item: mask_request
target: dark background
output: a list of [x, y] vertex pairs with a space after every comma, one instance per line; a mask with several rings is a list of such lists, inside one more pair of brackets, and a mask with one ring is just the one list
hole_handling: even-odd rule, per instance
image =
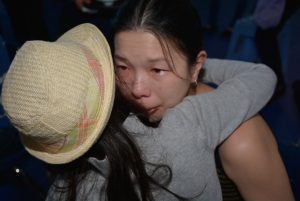
[[[278, 90], [278, 92], [261, 113], [271, 128], [279, 145], [280, 152], [286, 166], [296, 199], [300, 201], [300, 122], [299, 118], [300, 90], [300, 16], [299, 7], [292, 5], [290, 14], [282, 23], [275, 34], [274, 41], [267, 37], [270, 46], [266, 46], [264, 52], [271, 57], [273, 63], [267, 65], [278, 65], [282, 70], [282, 75], [285, 81], [284, 90]], [[17, 49], [27, 40], [56, 40], [62, 33], [80, 23], [89, 22], [97, 25], [108, 37], [110, 21], [121, 0], [117, 1], [111, 8], [96, 4], [89, 8], [96, 12], [95, 14], [84, 13], [77, 9], [73, 2], [69, 0], [0, 0], [0, 78], [1, 82]], [[256, 0], [192, 0], [201, 18], [204, 29], [204, 47], [210, 58], [217, 58], [232, 59], [256, 62], [264, 62], [261, 56], [262, 49], [258, 47], [256, 34], [258, 29], [253, 23], [252, 14], [256, 4]], [[0, 123], [0, 200], [19, 201], [19, 200], [42, 201], [50, 183], [50, 179], [43, 163], [32, 157], [24, 150], [20, 143], [18, 134], [5, 117], [1, 114]], [[272, 47], [275, 43], [277, 48]]]

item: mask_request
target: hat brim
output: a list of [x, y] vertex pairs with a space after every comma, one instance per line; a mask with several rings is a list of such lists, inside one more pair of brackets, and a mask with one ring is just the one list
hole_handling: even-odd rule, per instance
[[85, 47], [91, 51], [101, 65], [101, 71], [103, 72], [104, 86], [104, 92], [103, 101], [98, 103], [101, 104], [101, 111], [95, 125], [88, 135], [84, 142], [77, 147], [67, 152], [49, 153], [45, 151], [36, 150], [31, 148], [31, 146], [25, 146], [27, 145], [26, 141], [23, 141], [25, 148], [29, 153], [42, 160], [48, 163], [53, 164], [61, 164], [68, 163], [78, 158], [88, 151], [101, 135], [110, 117], [114, 101], [115, 91], [115, 80], [113, 63], [110, 48], [108, 43], [106, 39], [99, 29], [95, 26], [89, 23], [85, 23], [77, 26], [63, 34], [56, 42], [71, 42], [79, 44]]

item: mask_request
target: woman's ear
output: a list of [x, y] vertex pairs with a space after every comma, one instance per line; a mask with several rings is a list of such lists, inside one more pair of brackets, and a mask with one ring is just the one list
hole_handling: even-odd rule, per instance
[[197, 56], [196, 61], [192, 68], [192, 72], [190, 73], [192, 73], [191, 82], [196, 82], [198, 79], [199, 74], [205, 62], [207, 57], [207, 53], [203, 50], [199, 52]]

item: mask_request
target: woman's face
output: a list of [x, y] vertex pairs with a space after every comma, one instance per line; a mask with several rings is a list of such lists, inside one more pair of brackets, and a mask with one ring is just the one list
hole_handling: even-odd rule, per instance
[[[181, 54], [170, 45], [169, 46], [170, 55], [168, 57], [172, 57], [172, 61], [168, 60], [163, 52], [161, 44], [153, 34], [140, 30], [132, 30], [117, 33], [114, 40], [115, 48], [115, 53], [114, 58], [117, 77], [117, 84], [122, 95], [132, 104], [138, 109], [138, 112], [144, 115], [148, 118], [150, 122], [155, 122], [161, 120], [166, 110], [176, 105], [187, 95], [191, 82], [194, 82], [197, 77], [193, 76], [193, 71], [188, 68], [186, 57]], [[174, 65], [173, 68], [169, 65]]]

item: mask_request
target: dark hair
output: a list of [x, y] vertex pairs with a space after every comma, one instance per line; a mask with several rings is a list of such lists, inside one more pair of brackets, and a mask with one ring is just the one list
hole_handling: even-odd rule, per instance
[[198, 53], [202, 50], [202, 26], [197, 12], [189, 0], [127, 0], [120, 9], [112, 24], [112, 38], [119, 32], [137, 29], [142, 29], [150, 32], [154, 34], [162, 44], [163, 41], [168, 41], [183, 54], [187, 57], [188, 63], [190, 65], [194, 63]]
[[[75, 162], [64, 166], [64, 172], [67, 176], [67, 186], [57, 186], [57, 190], [61, 192], [67, 192], [67, 200], [76, 200], [76, 188], [79, 183], [86, 175], [89, 170], [93, 168], [87, 161], [88, 156], [93, 156], [100, 159], [106, 156], [110, 164], [109, 175], [105, 185], [99, 193], [106, 193], [108, 201], [117, 201], [121, 200], [126, 201], [149, 201], [154, 200], [152, 194], [153, 190], [160, 188], [168, 192], [178, 198], [178, 200], [188, 200], [170, 191], [166, 186], [171, 182], [172, 176], [172, 172], [169, 166], [162, 164], [151, 164], [143, 160], [139, 148], [131, 136], [121, 125], [122, 121], [120, 111], [114, 108], [109, 122], [101, 137], [89, 152]], [[113, 24], [113, 36], [118, 32], [136, 29], [141, 29], [153, 33], [158, 39], [162, 45], [164, 53], [168, 53], [168, 43], [186, 56], [189, 64], [193, 64], [200, 50], [202, 50], [202, 30], [199, 18], [196, 11], [189, 0], [127, 0], [118, 12]], [[145, 165], [152, 166], [152, 172], [146, 172]], [[115, 106], [121, 105], [115, 102]]]
[[[75, 161], [65, 165], [49, 165], [49, 170], [55, 175], [59, 174], [63, 175], [66, 182], [64, 185], [54, 185], [55, 193], [60, 193], [60, 199], [71, 201], [76, 200], [77, 187], [83, 179], [87, 176], [88, 172], [94, 168], [88, 161], [88, 157], [94, 157], [100, 160], [106, 157], [109, 162], [108, 178], [98, 195], [105, 194], [108, 201], [153, 201], [152, 192], [160, 188], [172, 194], [180, 200], [186, 200], [167, 189], [166, 187], [170, 182], [172, 178], [172, 171], [167, 165], [161, 164], [151, 164], [143, 161], [140, 150], [131, 135], [123, 128], [122, 123], [126, 116], [123, 112], [118, 109], [114, 108], [109, 121], [102, 135], [95, 145], [84, 155]], [[153, 170], [148, 174], [146, 171], [145, 165], [151, 166]], [[91, 191], [83, 191], [87, 194]], [[159, 179], [160, 181], [154, 179], [154, 177]]]

